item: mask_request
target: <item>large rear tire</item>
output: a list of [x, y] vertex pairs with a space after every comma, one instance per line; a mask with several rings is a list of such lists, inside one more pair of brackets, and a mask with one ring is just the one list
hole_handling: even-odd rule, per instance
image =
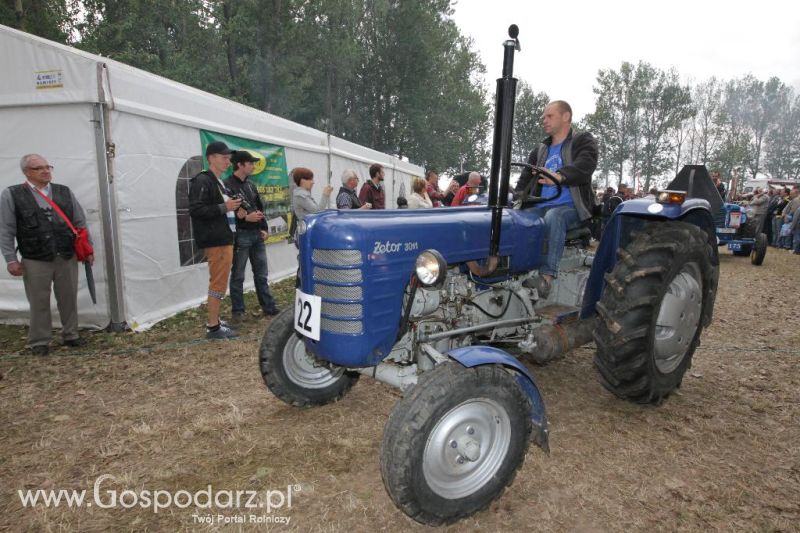
[[762, 265], [767, 251], [767, 247], [768, 243], [766, 234], [762, 233], [759, 233], [756, 238], [755, 244], [753, 247], [750, 255], [752, 264], [758, 266]]
[[391, 498], [401, 510], [416, 521], [430, 525], [451, 523], [480, 511], [497, 498], [512, 481], [523, 462], [529, 445], [532, 428], [529, 399], [507, 370], [497, 364], [468, 368], [452, 362], [447, 362], [422, 375], [416, 386], [395, 407], [385, 428], [381, 451], [381, 471], [385, 486]]
[[660, 404], [679, 386], [698, 345], [705, 316], [710, 317], [710, 307], [714, 302], [718, 278], [714, 247], [703, 230], [689, 223], [669, 221], [651, 223], [626, 246], [618, 251], [619, 259], [612, 272], [606, 275], [606, 284], [597, 309], [600, 319], [594, 335], [597, 349], [594, 361], [602, 384], [618, 397], [642, 404]]
[[359, 374], [345, 371], [344, 368], [331, 366], [317, 360], [306, 351], [304, 343], [293, 327], [294, 308], [284, 310], [273, 319], [266, 331], [262, 340], [259, 356], [260, 370], [265, 383], [274, 395], [288, 404], [299, 407], [307, 407], [323, 405], [339, 400], [347, 393], [358, 380]]

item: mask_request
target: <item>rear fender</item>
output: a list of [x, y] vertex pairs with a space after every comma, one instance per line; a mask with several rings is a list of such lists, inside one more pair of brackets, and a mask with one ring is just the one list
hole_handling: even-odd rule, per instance
[[544, 402], [533, 377], [525, 366], [512, 356], [506, 352], [497, 348], [486, 346], [470, 346], [451, 350], [445, 354], [467, 368], [490, 364], [500, 364], [517, 372], [516, 380], [531, 402], [531, 411], [530, 415], [535, 428], [532, 440], [545, 451], [549, 454], [548, 427]]
[[712, 265], [719, 265], [715, 224], [711, 214], [709, 201], [693, 198], [681, 204], [659, 204], [651, 200], [641, 199], [624, 202], [616, 209], [604, 231], [594, 259], [584, 295], [581, 318], [587, 318], [595, 314], [595, 305], [600, 299], [605, 283], [605, 274], [612, 271], [617, 261], [617, 250], [628, 245], [632, 238], [632, 233], [643, 228], [646, 224], [655, 221], [677, 220], [696, 225], [707, 233], [709, 241], [713, 243]]

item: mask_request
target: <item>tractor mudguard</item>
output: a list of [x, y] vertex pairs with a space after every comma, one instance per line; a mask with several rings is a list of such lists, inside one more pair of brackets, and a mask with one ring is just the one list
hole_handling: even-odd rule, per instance
[[532, 440], [545, 451], [549, 453], [548, 433], [549, 433], [544, 402], [535, 380], [528, 370], [520, 361], [501, 349], [488, 346], [469, 346], [451, 350], [445, 354], [465, 367], [469, 368], [489, 364], [498, 364], [512, 368], [517, 371], [516, 380], [531, 401], [531, 411], [530, 416], [535, 428], [532, 434]]
[[[614, 268], [617, 260], [617, 250], [628, 245], [634, 232], [643, 228], [647, 223], [659, 220], [677, 220], [698, 226], [708, 234], [710, 240], [716, 241], [716, 230], [709, 202], [703, 199], [691, 198], [680, 204], [662, 204], [646, 199], [631, 200], [620, 204], [613, 214], [604, 230], [593, 262], [582, 305], [581, 318], [588, 318], [595, 313], [595, 305], [601, 297], [605, 282], [604, 276]], [[715, 253], [711, 263], [717, 266], [719, 259], [714, 246]]]

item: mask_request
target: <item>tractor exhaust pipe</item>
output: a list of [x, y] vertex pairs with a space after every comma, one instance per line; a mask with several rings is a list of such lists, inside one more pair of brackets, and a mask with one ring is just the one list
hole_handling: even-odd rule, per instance
[[489, 196], [488, 203], [492, 211], [489, 259], [498, 257], [500, 243], [502, 216], [503, 210], [507, 203], [510, 177], [511, 155], [511, 144], [517, 79], [513, 77], [513, 70], [514, 52], [520, 50], [518, 38], [519, 30], [516, 25], [510, 25], [508, 32], [510, 38], [504, 42], [504, 58], [502, 78], [497, 79], [496, 101], [496, 111], [490, 175]]
[[527, 339], [519, 344], [519, 348], [524, 352], [523, 358], [533, 363], [542, 365], [559, 358], [574, 348], [590, 342], [593, 338], [592, 333], [596, 327], [594, 318], [560, 324], [547, 325], [536, 328]]

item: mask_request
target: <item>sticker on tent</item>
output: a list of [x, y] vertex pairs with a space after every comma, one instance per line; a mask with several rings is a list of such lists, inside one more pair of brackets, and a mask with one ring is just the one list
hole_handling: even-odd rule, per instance
[[59, 69], [55, 70], [35, 71], [35, 82], [37, 90], [48, 89], [63, 88], [63, 71]]

